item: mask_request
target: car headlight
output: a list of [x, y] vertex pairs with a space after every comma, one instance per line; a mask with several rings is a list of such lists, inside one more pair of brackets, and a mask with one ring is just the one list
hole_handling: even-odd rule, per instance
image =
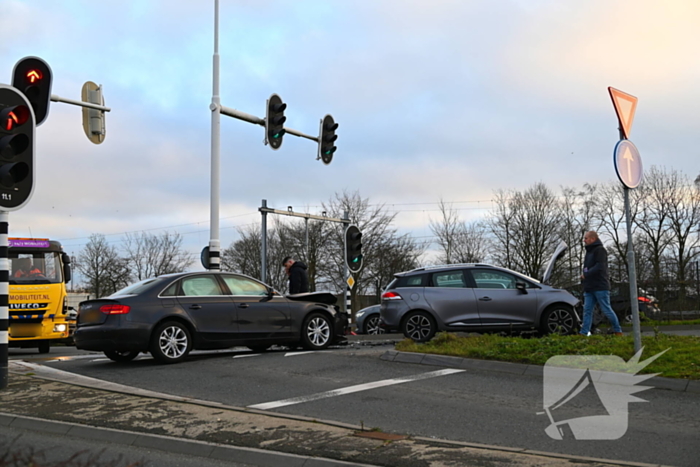
[[364, 310], [363, 310], [356, 312], [356, 317], [360, 318], [361, 317], [366, 313]]
[[67, 329], [67, 325], [65, 324], [56, 324], [55, 326], [54, 324], [53, 332], [65, 332]]

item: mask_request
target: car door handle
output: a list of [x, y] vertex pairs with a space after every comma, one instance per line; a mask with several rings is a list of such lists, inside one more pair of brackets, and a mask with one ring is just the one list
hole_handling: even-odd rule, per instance
[[250, 306], [246, 303], [242, 303], [237, 306], [240, 308], [247, 308]]
[[198, 310], [202, 308], [202, 306], [200, 305], [194, 304], [189, 307], [189, 308], [193, 310]]
[[490, 301], [493, 299], [487, 296], [486, 296], [484, 297], [479, 298], [480, 301]]

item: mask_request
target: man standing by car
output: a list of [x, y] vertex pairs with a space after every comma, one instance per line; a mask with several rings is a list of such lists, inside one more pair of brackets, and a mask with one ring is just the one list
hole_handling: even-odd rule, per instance
[[581, 278], [584, 292], [583, 322], [580, 334], [587, 336], [590, 335], [590, 331], [594, 307], [597, 301], [600, 308], [612, 326], [615, 335], [622, 335], [622, 331], [617, 317], [610, 305], [610, 284], [608, 276], [608, 267], [607, 252], [595, 231], [589, 231], [584, 236], [584, 241], [586, 252]]
[[283, 259], [283, 265], [289, 276], [289, 293], [292, 294], [304, 293], [309, 292], [309, 286], [307, 272], [307, 266], [304, 262], [296, 261], [288, 256]]

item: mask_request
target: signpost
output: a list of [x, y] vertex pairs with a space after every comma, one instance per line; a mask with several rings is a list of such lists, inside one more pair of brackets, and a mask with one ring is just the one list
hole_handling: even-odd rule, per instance
[[608, 88], [618, 118], [619, 126], [620, 141], [616, 144], [613, 154], [613, 159], [615, 170], [624, 188], [624, 200], [628, 243], [627, 258], [630, 289], [630, 300], [633, 323], [634, 347], [636, 352], [641, 351], [641, 339], [635, 259], [631, 226], [631, 219], [629, 195], [629, 190], [634, 189], [641, 183], [643, 176], [643, 167], [639, 152], [634, 144], [628, 140], [632, 127], [638, 99], [633, 96], [611, 87]]

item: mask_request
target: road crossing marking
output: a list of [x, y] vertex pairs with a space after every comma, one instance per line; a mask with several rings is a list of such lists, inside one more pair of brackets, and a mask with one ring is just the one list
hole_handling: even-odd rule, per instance
[[400, 378], [390, 379], [362, 384], [315, 394], [276, 401], [252, 405], [248, 406], [248, 408], [264, 410], [268, 410], [285, 406], [308, 402], [367, 390], [419, 380], [426, 379], [458, 373], [466, 371], [459, 369], [446, 369]]

